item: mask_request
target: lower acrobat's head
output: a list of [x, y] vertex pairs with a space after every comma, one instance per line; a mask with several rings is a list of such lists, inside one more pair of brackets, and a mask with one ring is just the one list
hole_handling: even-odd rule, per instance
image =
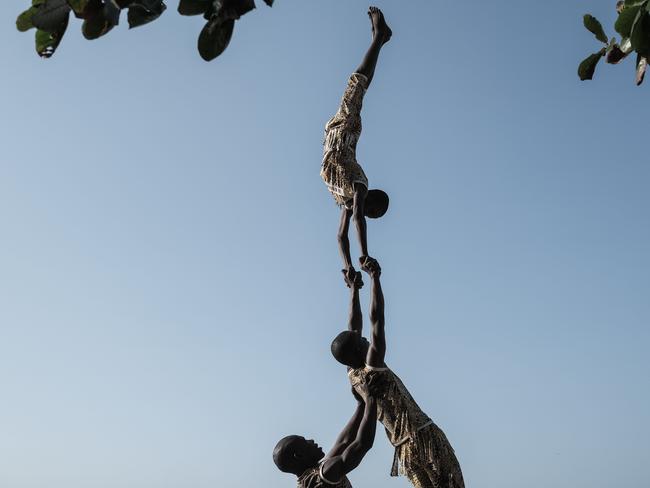
[[364, 209], [366, 217], [375, 219], [383, 216], [387, 212], [389, 205], [389, 197], [384, 191], [377, 189], [369, 190], [366, 196]]
[[364, 367], [369, 345], [368, 340], [360, 335], [358, 332], [350, 331], [343, 331], [334, 339], [331, 345], [331, 350], [332, 354], [337, 361], [353, 369]]
[[278, 442], [273, 451], [273, 460], [276, 465], [281, 471], [294, 474], [299, 476], [311, 467], [316, 467], [318, 463], [325, 455], [323, 451], [314, 440], [308, 440], [301, 436], [293, 435], [285, 437]]

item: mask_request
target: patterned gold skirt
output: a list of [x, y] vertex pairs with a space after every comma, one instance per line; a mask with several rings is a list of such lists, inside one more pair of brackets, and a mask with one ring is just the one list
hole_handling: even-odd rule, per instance
[[358, 183], [368, 188], [368, 180], [361, 166], [352, 158], [342, 153], [331, 153], [327, 159], [323, 161], [320, 173], [330, 192], [339, 206], [346, 206], [350, 207], [351, 202], [354, 196], [354, 185]]
[[396, 447], [391, 476], [406, 475], [416, 488], [464, 488], [464, 482], [460, 466], [453, 450], [444, 432], [436, 425], [432, 423], [418, 432], [414, 438]]
[[363, 98], [368, 85], [367, 77], [355, 72], [350, 78], [337, 112], [327, 123], [325, 129], [324, 154], [320, 174], [338, 205], [340, 206], [349, 204], [354, 195], [354, 185], [358, 183], [368, 187], [368, 180], [363, 170], [356, 160], [356, 146], [362, 130], [361, 113]]

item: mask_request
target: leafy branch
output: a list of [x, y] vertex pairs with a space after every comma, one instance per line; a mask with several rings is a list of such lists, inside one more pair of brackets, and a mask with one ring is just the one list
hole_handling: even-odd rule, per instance
[[[83, 21], [81, 29], [83, 36], [90, 40], [99, 38], [118, 25], [122, 10], [128, 10], [127, 17], [129, 28], [137, 27], [156, 20], [167, 8], [163, 0], [32, 0], [31, 7], [19, 15], [16, 21], [17, 30], [24, 32], [36, 28], [35, 45], [37, 54], [44, 58], [49, 58], [55, 53], [67, 29], [71, 12], [77, 18]], [[233, 34], [235, 21], [256, 7], [254, 0], [180, 0], [178, 11], [181, 15], [203, 15], [207, 23], [198, 38], [198, 49], [202, 58], [207, 61], [214, 59], [226, 50]], [[267, 5], [272, 6], [274, 0], [263, 0]]]
[[637, 55], [636, 66], [636, 84], [639, 85], [643, 82], [650, 56], [650, 0], [618, 0], [616, 7], [618, 15], [614, 28], [621, 38], [620, 42], [614, 37], [609, 40], [600, 22], [594, 17], [588, 14], [584, 16], [584, 25], [604, 46], [597, 52], [590, 55], [579, 64], [578, 73], [581, 80], [591, 80], [599, 61], [604, 57], [608, 64], [618, 64], [630, 54], [635, 51]]

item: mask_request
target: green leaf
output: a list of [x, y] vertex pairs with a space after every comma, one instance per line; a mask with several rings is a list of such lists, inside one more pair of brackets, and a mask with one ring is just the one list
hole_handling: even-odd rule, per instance
[[82, 33], [84, 37], [88, 40], [93, 40], [99, 38], [110, 30], [106, 21], [106, 20], [99, 16], [94, 16], [84, 20], [82, 27]]
[[88, 7], [89, 0], [67, 0], [68, 3], [73, 10], [77, 16], [81, 16], [85, 12], [87, 5]]
[[52, 45], [53, 37], [50, 33], [41, 30], [37, 30], [35, 37], [35, 47], [38, 54], [43, 57], [50, 57], [51, 55], [47, 55], [46, 52], [51, 45]]
[[636, 82], [637, 86], [641, 85], [643, 82], [647, 68], [647, 60], [645, 57], [638, 55], [637, 57], [636, 78]]
[[210, 0], [180, 0], [178, 8], [178, 12], [182, 15], [188, 16], [204, 14], [207, 10], [210, 4]]
[[32, 22], [37, 29], [49, 32], [56, 32], [63, 23], [67, 21], [71, 9], [66, 0], [46, 0], [44, 4], [40, 6], [37, 12], [33, 15]]
[[603, 48], [597, 53], [591, 55], [581, 62], [578, 69], [578, 74], [581, 80], [592, 80], [597, 64], [604, 55], [607, 49]]
[[38, 11], [38, 7], [31, 6], [28, 10], [23, 12], [17, 17], [16, 22], [17, 31], [24, 32], [34, 27], [32, 20], [34, 14]]
[[119, 24], [119, 20], [121, 9], [114, 0], [104, 0], [103, 13], [104, 17], [111, 26], [111, 28]]
[[209, 22], [214, 18], [220, 16], [222, 11], [225, 7], [224, 3], [228, 0], [210, 0], [208, 8], [204, 14], [204, 18]]
[[623, 37], [630, 37], [634, 23], [641, 10], [641, 6], [636, 6], [634, 7], [626, 7], [619, 15], [617, 20], [615, 24], [615, 30]]
[[606, 62], [610, 64], [617, 64], [621, 61], [627, 57], [628, 53], [624, 53], [620, 48], [619, 44], [615, 44], [609, 48], [608, 48], [606, 56]]
[[84, 13], [84, 22], [82, 26], [82, 33], [87, 40], [94, 40], [106, 34], [119, 23], [119, 17], [120, 11], [119, 7], [114, 0], [107, 0], [104, 4], [95, 1], [88, 6]]
[[131, 29], [148, 23], [157, 19], [167, 8], [162, 0], [150, 0], [148, 1], [137, 1], [132, 3], [128, 11], [128, 22]]
[[628, 38], [623, 38], [621, 41], [620, 47], [623, 52], [623, 53], [628, 54], [633, 51], [632, 45], [630, 39]]
[[647, 3], [649, 1], [647, 0], [625, 0], [624, 5], [625, 8], [639, 6]]
[[634, 26], [630, 39], [633, 49], [639, 54], [644, 57], [650, 57], [650, 14], [644, 10]]
[[41, 30], [37, 30], [35, 37], [35, 47], [38, 55], [44, 58], [49, 58], [54, 54], [66, 31], [68, 24], [68, 16], [59, 26], [57, 30], [52, 32], [48, 32]]
[[595, 35], [596, 39], [606, 44], [608, 43], [608, 39], [600, 22], [596, 18], [589, 14], [585, 14], [583, 20], [585, 28]]
[[221, 23], [220, 18], [215, 18], [206, 24], [201, 33], [198, 40], [198, 48], [200, 56], [206, 61], [211, 61], [220, 55], [227, 47], [231, 39], [233, 33], [235, 21], [231, 19]]
[[254, 0], [234, 0], [230, 2], [232, 6], [231, 9], [235, 12], [237, 18], [244, 15], [252, 10], [256, 8]]
[[242, 16], [255, 8], [255, 4], [254, 0], [211, 0], [210, 5], [205, 14], [204, 17], [209, 21], [216, 17], [220, 18], [219, 22], [223, 23], [227, 20], [237, 20]]

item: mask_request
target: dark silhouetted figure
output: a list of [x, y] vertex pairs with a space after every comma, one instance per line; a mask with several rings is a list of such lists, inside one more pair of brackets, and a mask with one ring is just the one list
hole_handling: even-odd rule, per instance
[[[332, 353], [337, 360], [348, 367], [348, 375], [352, 385], [361, 395], [370, 394], [376, 398], [378, 419], [384, 425], [388, 438], [396, 450], [390, 476], [405, 475], [416, 488], [464, 488], [463, 476], [453, 449], [442, 430], [421, 410], [402, 382], [384, 363], [386, 348], [384, 329], [384, 298], [380, 282], [381, 268], [374, 259], [369, 259], [366, 266], [372, 281], [370, 316], [372, 327], [370, 344], [362, 335], [363, 322], [358, 291], [362, 284], [361, 273], [357, 272], [353, 280], [345, 276], [346, 283], [351, 289], [350, 317], [348, 330], [341, 333], [334, 339], [331, 347]], [[369, 382], [374, 386], [369, 391], [363, 385]]]
[[273, 451], [273, 459], [276, 465], [281, 471], [295, 474], [298, 478], [298, 488], [322, 488], [326, 487], [341, 488], [352, 488], [346, 475], [358, 466], [365, 455], [373, 445], [376, 427], [377, 406], [365, 383], [361, 382], [352, 392], [357, 401], [356, 411], [337, 439], [333, 447], [326, 456], [323, 451], [313, 440], [307, 440], [303, 437], [295, 435], [288, 436], [280, 440]]
[[392, 32], [386, 23], [382, 13], [377, 7], [370, 7], [368, 12], [372, 26], [372, 42], [361, 64], [350, 78], [337, 113], [326, 125], [325, 131], [324, 154], [320, 174], [337, 203], [342, 209], [342, 214], [338, 237], [340, 250], [348, 278], [352, 281], [355, 272], [350, 255], [350, 248], [348, 233], [350, 218], [354, 218], [361, 249], [360, 265], [364, 268], [369, 256], [367, 242], [366, 217], [378, 218], [384, 215], [388, 207], [388, 195], [380, 190], [368, 190], [368, 180], [362, 168], [356, 160], [356, 147], [362, 128], [360, 112], [364, 95], [372, 80], [380, 51], [383, 45], [390, 40]]

